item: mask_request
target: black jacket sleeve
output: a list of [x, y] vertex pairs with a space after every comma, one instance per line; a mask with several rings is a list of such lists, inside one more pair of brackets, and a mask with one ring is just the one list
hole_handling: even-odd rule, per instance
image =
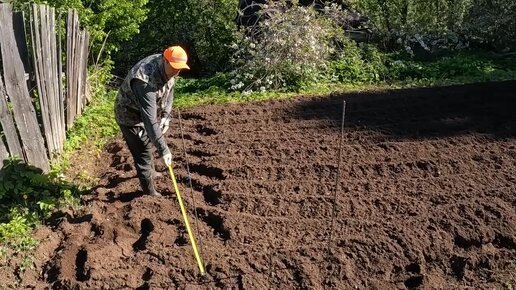
[[145, 130], [150, 139], [156, 147], [161, 157], [170, 152], [165, 139], [159, 127], [160, 122], [157, 115], [157, 109], [158, 105], [156, 101], [156, 92], [144, 81], [137, 79], [133, 79], [131, 82], [131, 87], [139, 103], [141, 116]]

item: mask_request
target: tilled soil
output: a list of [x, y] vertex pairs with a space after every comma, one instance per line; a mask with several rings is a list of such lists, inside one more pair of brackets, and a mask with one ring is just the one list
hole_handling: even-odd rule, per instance
[[[191, 174], [187, 173], [177, 115], [167, 138], [177, 161], [175, 168], [209, 274], [201, 279], [165, 167], [158, 162], [158, 188], [166, 197], [156, 198], [141, 195], [129, 151], [122, 140], [113, 140], [103, 153], [102, 182], [91, 194], [84, 196], [85, 208], [80, 211], [63, 213], [62, 218], [37, 231], [43, 241], [38, 251], [34, 270], [21, 274], [23, 286], [59, 289], [423, 289], [505, 289], [516, 285], [516, 118], [516, 82], [508, 82], [430, 89], [402, 90], [303, 98], [247, 104], [213, 105], [183, 111], [184, 144]], [[342, 147], [339, 143], [343, 100], [347, 102]], [[339, 169], [339, 147], [342, 157]]]

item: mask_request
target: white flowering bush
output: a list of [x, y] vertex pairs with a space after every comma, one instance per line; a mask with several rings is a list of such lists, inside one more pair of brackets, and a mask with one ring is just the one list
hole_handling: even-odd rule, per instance
[[238, 31], [236, 36], [237, 42], [232, 44], [233, 54], [231, 60], [233, 69], [231, 73], [231, 89], [249, 93], [253, 91], [264, 91], [274, 89], [297, 89], [310, 82], [316, 82], [326, 68], [330, 56], [334, 51], [332, 40], [339, 31], [328, 17], [319, 14], [311, 7], [288, 7], [286, 2], [273, 2], [269, 5], [262, 5], [259, 15], [260, 19], [254, 26]]
[[431, 53], [442, 51], [458, 51], [466, 49], [470, 47], [470, 41], [468, 36], [464, 34], [460, 34], [452, 31], [438, 31], [422, 33], [415, 31], [393, 31], [390, 36], [392, 38], [396, 40], [396, 44], [404, 49], [405, 52], [412, 56], [416, 55], [418, 51], [420, 55], [422, 52]]
[[369, 17], [378, 43], [384, 48], [393, 49], [401, 48], [411, 55], [416, 55], [420, 53], [432, 53], [438, 51], [458, 51], [477, 46], [489, 49], [506, 50], [516, 50], [516, 0], [388, 0], [350, 0], [352, 6]]

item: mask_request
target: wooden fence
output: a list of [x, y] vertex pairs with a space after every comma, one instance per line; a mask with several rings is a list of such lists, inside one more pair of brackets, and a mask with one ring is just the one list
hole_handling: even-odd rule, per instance
[[[13, 12], [11, 4], [0, 4], [0, 47], [2, 72], [0, 76], [0, 124], [2, 128], [0, 142], [0, 156], [2, 160], [10, 156], [19, 156], [28, 163], [47, 171], [49, 167], [49, 160], [56, 153], [62, 152], [66, 133], [89, 100], [86, 89], [88, 49], [89, 37], [88, 32], [80, 29], [77, 12], [69, 10], [65, 28], [60, 25], [60, 16], [56, 17], [55, 9], [44, 5], [32, 4], [28, 20], [22, 12]], [[66, 36], [66, 51], [61, 50]], [[63, 71], [63, 56], [67, 62]]]

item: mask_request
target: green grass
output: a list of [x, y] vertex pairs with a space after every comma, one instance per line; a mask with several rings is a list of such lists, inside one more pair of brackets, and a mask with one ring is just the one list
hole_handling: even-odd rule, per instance
[[[113, 107], [116, 96], [116, 91], [107, 91], [103, 90], [93, 97], [92, 101], [82, 114], [74, 123], [72, 128], [67, 133], [67, 139], [64, 146], [64, 152], [53, 161], [52, 166], [53, 171], [64, 173], [69, 168], [71, 155], [77, 150], [81, 148], [88, 147], [98, 152], [91, 152], [91, 154], [96, 155], [108, 140], [119, 132], [119, 128], [114, 119], [113, 112]], [[85, 180], [91, 177], [84, 176]]]
[[81, 116], [75, 121], [72, 128], [67, 134], [67, 139], [65, 145], [65, 152], [73, 151], [80, 147], [87, 140], [94, 140], [98, 147], [102, 147], [108, 138], [114, 136], [119, 130], [117, 125], [113, 117], [113, 106], [116, 95], [116, 91], [109, 91], [95, 96], [90, 106], [88, 106]]
[[22, 272], [32, 265], [32, 258], [38, 241], [31, 236], [31, 231], [49, 217], [55, 209], [77, 204], [81, 190], [76, 186], [64, 180], [58, 172], [53, 171], [45, 175], [40, 169], [25, 164], [19, 159], [14, 158], [5, 160], [0, 175], [0, 260], [9, 260], [17, 262], [18, 271]]

